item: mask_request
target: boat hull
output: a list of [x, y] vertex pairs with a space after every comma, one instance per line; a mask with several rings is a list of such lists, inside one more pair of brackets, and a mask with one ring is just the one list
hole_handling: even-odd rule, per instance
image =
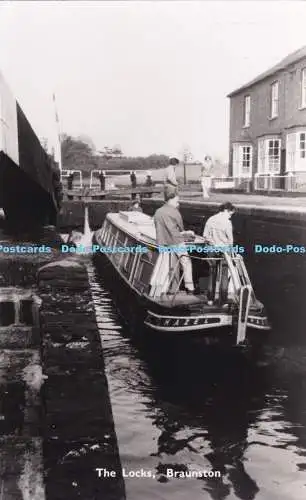
[[[105, 286], [111, 291], [114, 302], [122, 319], [129, 327], [131, 334], [138, 337], [143, 335], [159, 339], [188, 339], [208, 345], [216, 345], [233, 346], [237, 343], [232, 326], [232, 315], [226, 311], [216, 312], [212, 307], [210, 312], [206, 312], [202, 314], [191, 314], [189, 310], [183, 307], [178, 309], [164, 306], [150, 300], [145, 296], [136, 292], [114, 267], [107, 254], [96, 253], [93, 259], [97, 270], [102, 279]], [[254, 345], [260, 345], [266, 337], [266, 332], [248, 328], [246, 344]], [[93, 244], [97, 244], [94, 236]]]

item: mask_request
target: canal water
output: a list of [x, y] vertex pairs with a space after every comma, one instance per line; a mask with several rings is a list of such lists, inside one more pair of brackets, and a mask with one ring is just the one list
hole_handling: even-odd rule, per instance
[[[136, 340], [122, 321], [105, 286], [93, 267], [89, 264], [89, 274], [103, 348], [112, 405], [122, 465], [126, 474], [145, 473], [152, 477], [125, 478], [128, 500], [199, 500], [203, 499], [280, 500], [305, 500], [306, 494], [306, 347], [267, 347], [259, 359], [251, 360], [237, 354], [205, 356], [205, 352], [182, 344], [149, 344]], [[199, 478], [191, 477], [167, 478], [167, 469], [182, 472], [216, 471], [215, 477]]]

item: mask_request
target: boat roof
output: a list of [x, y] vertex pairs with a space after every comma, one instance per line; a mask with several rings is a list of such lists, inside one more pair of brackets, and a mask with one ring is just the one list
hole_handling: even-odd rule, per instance
[[109, 213], [106, 218], [111, 221], [115, 226], [122, 230], [136, 239], [146, 244], [156, 244], [156, 234], [154, 222], [152, 217], [145, 214], [141, 212], [133, 211], [121, 211], [117, 213]]
[[[111, 213], [107, 214], [107, 219], [111, 221], [114, 225], [140, 242], [147, 245], [157, 245], [156, 240], [156, 232], [153, 217], [150, 216], [141, 212], [133, 211], [121, 211], [117, 213]], [[198, 235], [193, 243], [199, 244], [203, 242], [203, 238]]]

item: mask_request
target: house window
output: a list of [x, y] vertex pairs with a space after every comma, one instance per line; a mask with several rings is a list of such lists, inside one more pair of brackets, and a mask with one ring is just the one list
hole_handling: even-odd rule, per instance
[[278, 116], [279, 98], [279, 82], [274, 82], [271, 86], [271, 118], [274, 118]]
[[251, 166], [252, 154], [252, 150], [251, 146], [243, 146], [242, 149], [242, 174], [248, 174], [250, 170]]
[[245, 127], [249, 127], [250, 125], [250, 109], [251, 105], [250, 96], [245, 96], [244, 99], [244, 117], [243, 126]]
[[252, 145], [248, 144], [241, 144], [237, 143], [233, 145], [233, 177], [248, 177], [252, 175], [252, 161], [253, 149]]
[[141, 255], [139, 264], [134, 276], [133, 281], [135, 288], [142, 292], [144, 292], [148, 290], [149, 285], [154, 266], [157, 260], [158, 252], [150, 251]]
[[296, 132], [291, 132], [287, 135], [286, 142], [286, 172], [306, 172], [306, 130], [305, 128]]
[[304, 68], [301, 73], [301, 106], [302, 108], [306, 107], [306, 68]]
[[304, 132], [303, 132], [299, 134], [299, 146], [300, 158], [306, 159], [306, 133]]
[[271, 172], [275, 173], [279, 173], [280, 169], [280, 161], [281, 153], [280, 142], [282, 142], [278, 139], [273, 139], [268, 141], [268, 171]]
[[280, 173], [281, 151], [281, 140], [277, 138], [264, 138], [259, 140], [258, 147], [258, 173], [261, 174]]

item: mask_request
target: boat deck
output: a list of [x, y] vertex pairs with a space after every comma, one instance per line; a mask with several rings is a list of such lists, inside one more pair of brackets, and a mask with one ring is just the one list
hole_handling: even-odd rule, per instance
[[[184, 291], [179, 291], [176, 296], [169, 294], [163, 294], [158, 301], [158, 302], [164, 306], [166, 305], [172, 307], [181, 306], [185, 305], [189, 306], [196, 305], [202, 306], [205, 310], [205, 312], [216, 312], [220, 311], [227, 312], [227, 306], [223, 306], [218, 304], [208, 305], [207, 302], [207, 298], [206, 294], [198, 294], [194, 295], [188, 294]], [[232, 298], [229, 298], [228, 302], [232, 302]]]
[[175, 296], [172, 294], [162, 294], [159, 300], [160, 302], [165, 303], [172, 303], [173, 301], [173, 305], [194, 304], [198, 304], [202, 303], [204, 305], [207, 301], [207, 297], [205, 294], [201, 294], [197, 295], [188, 294], [184, 291], [179, 291]]

